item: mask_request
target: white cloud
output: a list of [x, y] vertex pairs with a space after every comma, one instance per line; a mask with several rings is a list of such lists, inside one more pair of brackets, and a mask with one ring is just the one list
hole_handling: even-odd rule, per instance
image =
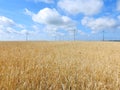
[[120, 0], [117, 0], [117, 10], [120, 11]]
[[19, 32], [19, 33], [24, 35], [29, 34], [31, 34], [31, 32], [25, 29], [24, 29]]
[[92, 32], [95, 32], [101, 30], [109, 30], [114, 28], [117, 27], [117, 21], [115, 19], [107, 17], [101, 17], [96, 19], [88, 17], [84, 17], [81, 22], [83, 26], [87, 26], [88, 27], [92, 30], [94, 31]]
[[61, 0], [58, 2], [58, 6], [62, 9], [68, 12], [68, 13], [73, 14], [73, 15], [83, 13], [81, 14], [89, 15], [98, 14], [96, 13], [100, 12], [101, 9], [103, 5], [103, 0]]
[[119, 19], [120, 21], [120, 15], [116, 17]]
[[63, 32], [58, 31], [58, 28], [53, 26], [46, 26], [44, 29], [44, 31], [51, 35], [52, 36], [56, 37], [57, 36], [64, 36], [66, 34]]
[[60, 15], [56, 10], [56, 9], [45, 8], [41, 10], [38, 12], [39, 13], [33, 15], [32, 17], [33, 21], [37, 22], [38, 23], [49, 25], [58, 26], [64, 27], [65, 26], [69, 26], [74, 24], [72, 20], [73, 19], [68, 18], [70, 17]]
[[41, 10], [38, 12], [38, 13], [33, 15], [32, 17], [33, 21], [44, 24], [56, 25], [60, 25], [64, 22], [63, 21], [60, 15], [56, 10], [57, 9], [53, 9], [45, 8]]
[[34, 14], [26, 8], [25, 7], [25, 12], [23, 12], [27, 15], [33, 16], [32, 15]]
[[31, 33], [31, 35], [39, 33], [38, 32], [34, 30], [30, 30], [24, 29], [22, 30], [20, 30], [19, 33], [20, 34], [24, 35], [29, 34], [30, 35]]
[[25, 26], [22, 25], [15, 22], [11, 19], [7, 17], [3, 16], [0, 16], [0, 40], [25, 40], [25, 36], [27, 32], [28, 33], [30, 37], [31, 34], [31, 36], [35, 35], [39, 35], [38, 32], [37, 27], [31, 28], [33, 27], [30, 28], [29, 26], [29, 31], [26, 27], [25, 29]]
[[11, 33], [13, 30], [13, 32], [15, 31], [11, 28], [14, 26], [16, 26], [16, 24], [13, 20], [8, 18], [4, 16], [0, 16], [0, 33]]
[[15, 30], [18, 29], [23, 29], [25, 27], [23, 25], [15, 23], [13, 20], [4, 16], [0, 16], [0, 33], [5, 34], [22, 34], [21, 31], [22, 30]]
[[6, 27], [5, 30], [6, 33], [11, 34], [9, 33], [14, 33], [19, 34], [19, 31], [16, 30], [10, 27]]
[[49, 3], [53, 3], [55, 1], [53, 0], [35, 0], [35, 2], [42, 2]]
[[52, 34], [53, 33], [57, 32], [57, 29], [59, 28], [52, 26], [49, 25], [45, 27], [44, 30], [45, 31]]
[[86, 33], [81, 30], [77, 30], [77, 34], [78, 33], [81, 35], [88, 35]]
[[15, 25], [15, 22], [12, 20], [6, 17], [2, 16], [0, 16], [0, 25], [9, 26]]
[[54, 3], [54, 0], [25, 0], [28, 1], [34, 1], [36, 3], [38, 2], [42, 2], [50, 4], [50, 3]]
[[[45, 27], [46, 25], [45, 30], [50, 32], [54, 31], [53, 32], [60, 29], [68, 30], [72, 29], [76, 27], [75, 25], [75, 21], [74, 21], [70, 18], [68, 16], [64, 16], [58, 13], [59, 12], [55, 9], [45, 8], [41, 10], [36, 14], [30, 15], [31, 16], [33, 21], [38, 23], [41, 24], [45, 25]], [[30, 12], [29, 10], [28, 12]]]

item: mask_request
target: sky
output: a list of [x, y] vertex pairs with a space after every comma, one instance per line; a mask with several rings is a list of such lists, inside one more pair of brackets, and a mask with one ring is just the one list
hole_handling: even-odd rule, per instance
[[56, 40], [73, 40], [75, 35], [76, 40], [102, 40], [103, 38], [103, 32], [104, 30], [105, 39], [108, 40], [119, 40], [120, 38], [120, 0], [0, 0], [0, 41], [21, 41], [26, 40], [26, 38], [29, 40], [49, 40], [47, 41]]

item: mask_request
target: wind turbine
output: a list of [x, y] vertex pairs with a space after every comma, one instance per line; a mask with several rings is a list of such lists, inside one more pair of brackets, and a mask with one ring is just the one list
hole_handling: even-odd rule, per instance
[[27, 30], [25, 34], [26, 34], [26, 41], [28, 41], [29, 32], [28, 34]]
[[75, 42], [76, 38], [76, 29], [72, 29], [74, 30], [69, 30], [73, 32], [73, 39]]
[[105, 34], [104, 36], [105, 31], [103, 29], [103, 42], [105, 39]]
[[74, 34], [74, 42], [76, 39], [76, 29], [73, 30]]

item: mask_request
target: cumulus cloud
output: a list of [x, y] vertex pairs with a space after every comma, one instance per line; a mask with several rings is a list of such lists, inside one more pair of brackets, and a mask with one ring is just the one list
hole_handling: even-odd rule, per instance
[[41, 10], [36, 14], [34, 13], [33, 15], [29, 15], [31, 16], [33, 21], [38, 23], [41, 24], [45, 25], [46, 26], [45, 29], [47, 31], [52, 31], [50, 32], [55, 31], [61, 29], [67, 30], [72, 29], [75, 27], [75, 21], [74, 21], [70, 18], [67, 16], [66, 16], [59, 14], [57, 10], [55, 9], [45, 8]]
[[101, 17], [96, 19], [88, 17], [84, 17], [81, 21], [81, 24], [84, 26], [89, 27], [92, 31], [93, 29], [93, 32], [101, 30], [109, 30], [114, 28], [117, 27], [117, 21], [115, 19], [107, 17]]
[[81, 30], [77, 30], [77, 34], [78, 33], [81, 35], [88, 35], [86, 33]]
[[26, 8], [25, 7], [25, 12], [23, 12], [27, 15], [33, 16], [31, 15], [35, 14], [33, 13]]
[[6, 17], [2, 16], [0, 16], [0, 25], [5, 26], [10, 26], [15, 25], [15, 22], [12, 20]]
[[11, 34], [9, 33], [14, 33], [19, 34], [19, 31], [16, 30], [10, 27], [6, 27], [5, 30], [6, 33]]
[[29, 34], [30, 35], [31, 33], [31, 35], [39, 33], [38, 32], [34, 30], [30, 30], [24, 29], [22, 30], [20, 30], [19, 33], [20, 34], [24, 35]]
[[33, 15], [32, 17], [33, 21], [37, 22], [38, 23], [49, 25], [60, 26], [69, 25], [73, 24], [73, 22], [69, 17], [60, 15], [56, 10], [56, 9], [45, 8], [41, 10], [38, 12], [39, 13]]
[[63, 20], [59, 13], [55, 10], [57, 9], [43, 8], [45, 9], [40, 10], [38, 13], [33, 15], [32, 17], [33, 21], [44, 24], [57, 25], [61, 25], [63, 22]]
[[120, 20], [120, 15], [119, 16], [118, 14], [117, 19]]
[[14, 34], [12, 33], [17, 34], [22, 34], [21, 31], [23, 30], [18, 30], [20, 31], [16, 30], [16, 28], [21, 29], [25, 28], [24, 27], [23, 25], [15, 23], [13, 20], [4, 16], [0, 16], [0, 33], [5, 34]]
[[44, 29], [44, 31], [48, 33], [52, 36], [56, 36], [62, 33], [60, 32], [58, 32], [58, 27], [49, 25], [47, 25]]
[[62, 9], [68, 12], [69, 13], [74, 15], [82, 13], [82, 14], [87, 15], [93, 15], [98, 13], [98, 11], [99, 13], [104, 3], [103, 4], [103, 0], [61, 0], [58, 2], [58, 6]]
[[38, 2], [42, 2], [50, 4], [50, 3], [54, 3], [54, 0], [25, 0], [28, 1], [34, 1], [36, 3]]
[[0, 16], [0, 32], [3, 33], [9, 33], [14, 32], [16, 31], [12, 29], [12, 27], [17, 25], [13, 20], [8, 18], [4, 16]]
[[120, 11], [120, 0], [118, 0], [117, 3], [117, 10]]
[[35, 0], [35, 2], [42, 2], [49, 3], [53, 3], [55, 1], [53, 0]]

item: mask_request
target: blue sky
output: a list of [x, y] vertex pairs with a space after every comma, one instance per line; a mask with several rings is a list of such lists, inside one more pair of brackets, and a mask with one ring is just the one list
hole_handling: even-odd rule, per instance
[[61, 40], [73, 40], [73, 33], [75, 29], [76, 31], [76, 39], [79, 40], [102, 40], [102, 32], [104, 29], [105, 33], [105, 39], [120, 39], [120, 0], [0, 0], [0, 40], [4, 41], [5, 40], [25, 40], [26, 38], [26, 32], [28, 35], [29, 40], [56, 40], [54, 39]]

